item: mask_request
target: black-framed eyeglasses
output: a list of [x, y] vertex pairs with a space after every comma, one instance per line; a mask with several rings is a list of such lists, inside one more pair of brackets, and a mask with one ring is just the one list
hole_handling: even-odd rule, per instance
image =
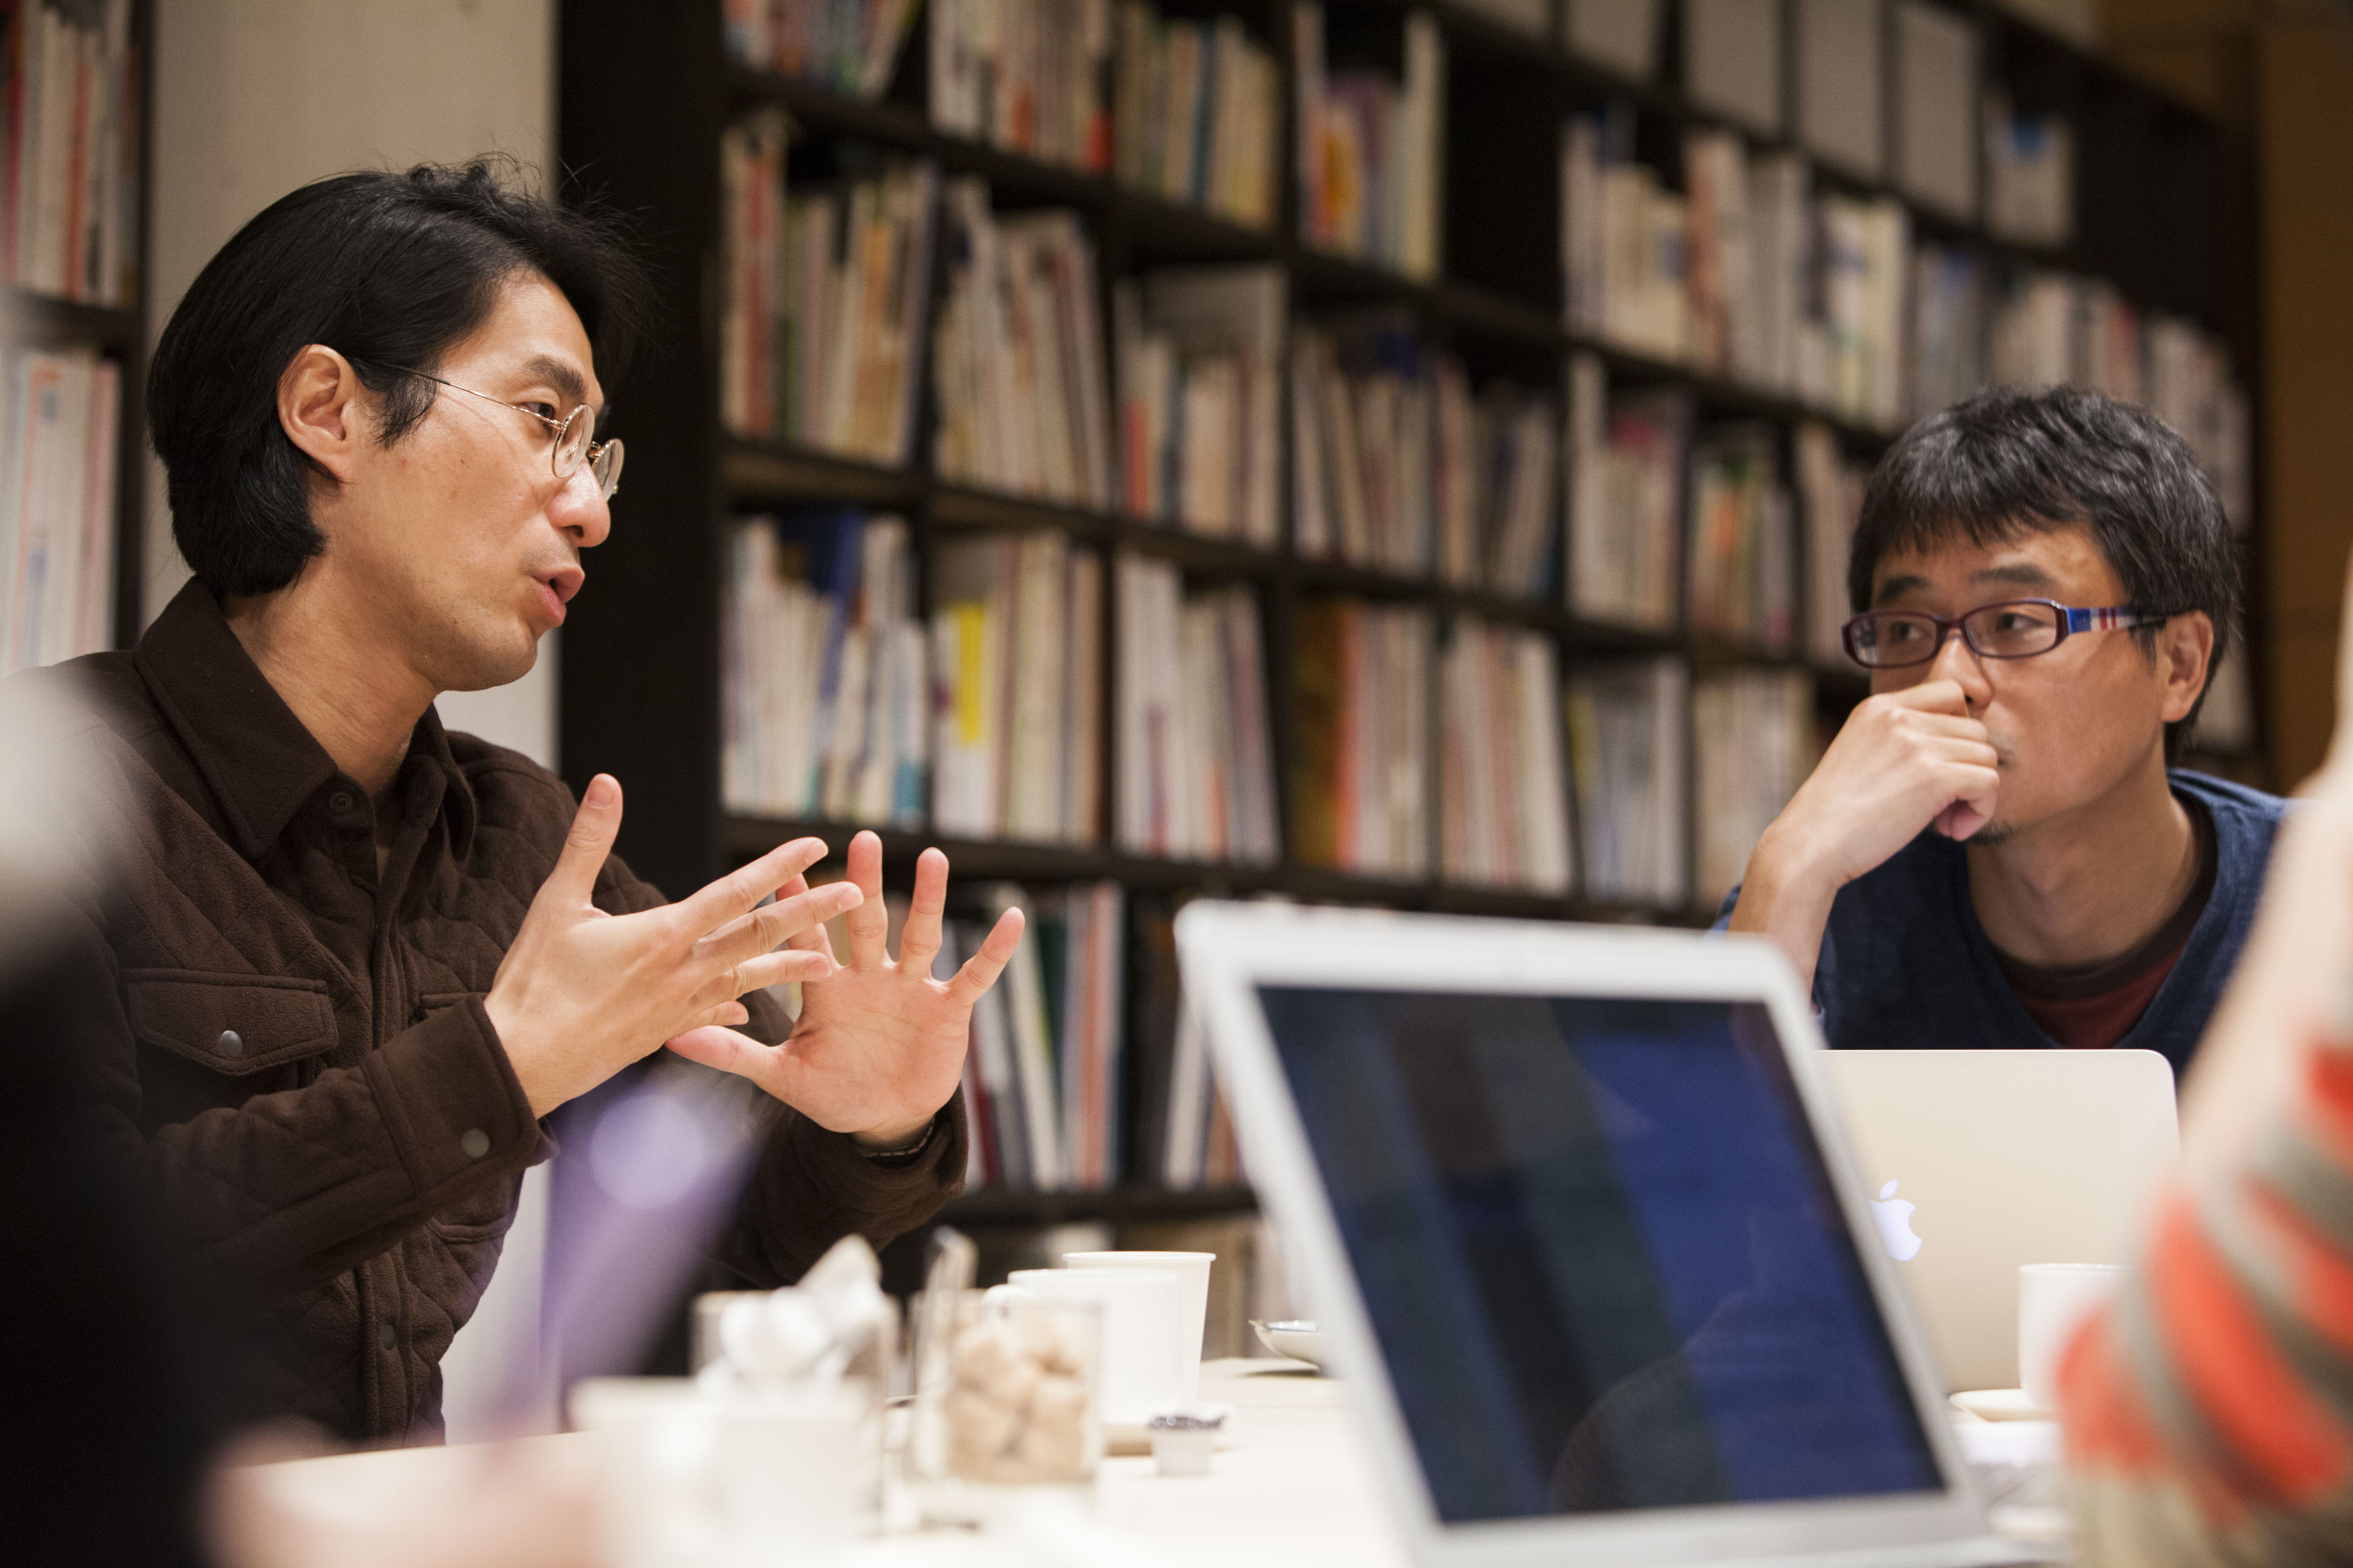
[[617, 490], [624, 457], [623, 442], [617, 438], [599, 443], [592, 440], [594, 421], [585, 402], [561, 420], [539, 413], [527, 405], [512, 403], [411, 368], [386, 366], [398, 374], [407, 374], [521, 412], [547, 426], [555, 436], [551, 459], [554, 478], [565, 481], [586, 462], [603, 500], [608, 500]]
[[1842, 640], [1849, 657], [1866, 668], [1895, 668], [1931, 662], [1948, 636], [1957, 633], [1972, 651], [1985, 658], [2022, 658], [2051, 652], [2074, 632], [2158, 626], [2170, 617], [2126, 607], [2084, 608], [2067, 606], [2047, 599], [2020, 599], [1981, 605], [1951, 619], [1923, 611], [1883, 610], [1860, 614], [1844, 624]]

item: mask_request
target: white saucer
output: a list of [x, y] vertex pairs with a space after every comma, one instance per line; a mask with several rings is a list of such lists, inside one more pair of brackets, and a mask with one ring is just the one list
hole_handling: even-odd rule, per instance
[[2032, 1404], [2021, 1388], [1960, 1391], [1950, 1395], [1950, 1402], [1957, 1410], [1989, 1422], [2037, 1421], [2050, 1422], [2058, 1420], [2058, 1413]]
[[1320, 1371], [1328, 1372], [1322, 1338], [1314, 1321], [1287, 1321], [1267, 1322], [1252, 1320], [1250, 1325], [1260, 1342], [1274, 1353], [1305, 1363]]

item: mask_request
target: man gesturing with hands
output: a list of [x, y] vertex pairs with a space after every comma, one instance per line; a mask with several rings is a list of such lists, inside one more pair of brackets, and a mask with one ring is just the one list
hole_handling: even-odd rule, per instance
[[1776, 942], [1810, 983], [1831, 1045], [1843, 1047], [2146, 1047], [2185, 1065], [2244, 940], [2283, 804], [2277, 798], [2168, 765], [2179, 757], [2237, 615], [2240, 593], [2235, 548], [2219, 500], [2185, 442], [2144, 411], [2083, 391], [1998, 389], [1922, 422], [1893, 447], [1872, 477], [1852, 551], [1846, 648], [1873, 683], [1810, 776], [1758, 842], [1722, 923]]
[[[557, 860], [500, 965], [483, 1005], [535, 1115], [544, 1115], [665, 1043], [681, 1055], [747, 1079], [820, 1126], [871, 1147], [901, 1152], [928, 1130], [960, 1082], [972, 1005], [1000, 973], [1023, 930], [1020, 911], [1008, 911], [976, 954], [945, 984], [930, 975], [941, 944], [948, 862], [936, 848], [923, 854], [898, 960], [885, 952], [880, 839], [863, 832], [849, 843], [848, 879], [810, 889], [803, 874], [828, 852], [822, 840], [803, 837], [780, 847], [680, 902], [616, 918], [596, 903], [596, 888], [622, 818], [619, 784], [601, 773], [588, 787]], [[754, 1022], [746, 994], [787, 981], [806, 984], [800, 1025], [782, 1045], [769, 1045], [735, 1028]], [[832, 956], [823, 921], [845, 915], [853, 952], [846, 967]]]
[[[26, 676], [72, 698], [59, 735], [26, 738], [79, 768], [96, 815], [81, 896], [60, 932], [100, 975], [77, 1041], [89, 1105], [75, 1124], [115, 1157], [207, 1276], [253, 1301], [257, 1358], [235, 1378], [248, 1415], [299, 1415], [354, 1441], [429, 1440], [440, 1432], [440, 1359], [491, 1279], [525, 1167], [555, 1152], [541, 1119], [663, 1047], [766, 1090], [764, 1142], [720, 1255], [750, 1285], [786, 1284], [844, 1233], [882, 1242], [923, 1222], [962, 1181], [966, 1137], [957, 1093], [971, 1008], [1016, 949], [1022, 920], [1008, 912], [955, 976], [934, 979], [948, 867], [936, 850], [922, 857], [898, 960], [884, 952], [880, 842], [864, 833], [847, 845], [848, 880], [812, 889], [804, 876], [828, 851], [817, 839], [790, 842], [671, 904], [611, 854], [624, 817], [620, 784], [596, 774], [576, 805], [562, 781], [519, 753], [442, 729], [435, 699], [517, 679], [588, 576], [584, 559], [611, 531], [622, 446], [596, 438], [612, 375], [648, 311], [645, 277], [609, 229], [477, 166], [342, 176], [298, 190], [256, 217], [198, 275], [158, 342], [147, 399], [179, 546], [195, 574], [131, 649]], [[765, 989], [789, 980], [805, 987], [797, 1027]], [[830, 952], [822, 922], [847, 914], [850, 952]], [[646, 637], [709, 636], [708, 627], [646, 626]], [[649, 508], [644, 526], [707, 527]]]

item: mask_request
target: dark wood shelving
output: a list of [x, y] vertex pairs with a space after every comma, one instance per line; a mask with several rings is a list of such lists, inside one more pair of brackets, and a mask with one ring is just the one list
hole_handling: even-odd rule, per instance
[[[1299, 556], [1288, 537], [1271, 549], [1102, 509], [995, 492], [934, 474], [926, 395], [905, 467], [725, 435], [717, 410], [718, 252], [723, 229], [716, 144], [729, 120], [760, 105], [783, 107], [807, 139], [868, 143], [985, 179], [1003, 206], [1067, 205], [1090, 226], [1103, 285], [1166, 264], [1267, 262], [1283, 270], [1294, 321], [1370, 308], [1397, 310], [1475, 372], [1556, 388], [1571, 353], [1596, 353], [1617, 383], [1687, 387], [1702, 418], [1821, 424], [1852, 457], [1874, 457], [1894, 434], [1764, 387], [1696, 371], [1569, 327], [1559, 307], [1557, 239], [1533, 199], [1472, 245], [1441, 248], [1445, 275], [1430, 280], [1306, 246], [1295, 226], [1288, 6], [1280, 0], [1216, 0], [1271, 47], [1280, 72], [1275, 221], [1255, 227], [1093, 174], [942, 132], [925, 119], [922, 25], [886, 98], [874, 101], [727, 62], [715, 3], [651, 8], [617, 0], [572, 0], [561, 33], [562, 164], [626, 210], [655, 215], [647, 226], [684, 345], [643, 365], [617, 396], [631, 447], [630, 483], [612, 541], [599, 550], [599, 592], [576, 603], [565, 636], [564, 770], [576, 787], [600, 768], [617, 772], [632, 792], [622, 851], [659, 885], [683, 889], [792, 837], [815, 833], [839, 856], [856, 826], [729, 813], [720, 794], [719, 621], [727, 520], [791, 504], [854, 504], [906, 514], [918, 554], [968, 531], [1055, 528], [1092, 550], [1130, 550], [1174, 563], [1193, 577], [1249, 582], [1263, 611], [1279, 811], [1288, 819], [1293, 749], [1292, 627], [1302, 598], [1342, 593], [1538, 630], [1554, 641], [1564, 675], [1624, 656], [1674, 655], [1701, 671], [1758, 666], [1808, 670], [1827, 722], [1869, 693], [1866, 676], [1706, 637], [1587, 620], [1567, 611], [1558, 573], [1536, 601]], [[2016, 245], [1912, 198], [1889, 180], [1838, 172], [1800, 144], [1688, 101], [1673, 80], [1635, 81], [1560, 47], [1559, 6], [1543, 37], [1523, 33], [1456, 0], [1326, 0], [1335, 7], [1432, 13], [1469, 79], [1529, 85], [1523, 102], [1463, 96], [1450, 110], [1544, 163], [1526, 186], [1557, 185], [1556, 148], [1529, 125], [1610, 101], [1630, 105], [1648, 146], [1698, 126], [1732, 130], [1750, 147], [1804, 155], [1825, 189], [1903, 202], [1921, 237], [1965, 245], [1991, 260], [2098, 273], [2101, 256], [2127, 300], [2222, 325], [2221, 302], [2178, 298], [2197, 271], [2121, 262], [2099, 243], [2046, 249]], [[887, 879], [902, 887], [922, 848], [935, 843], [951, 857], [959, 887], [999, 879], [1044, 886], [1109, 879], [1152, 899], [1255, 895], [1493, 917], [1707, 926], [1714, 907], [1664, 909], [1348, 872], [1299, 864], [1208, 864], [1138, 857], [1103, 847], [939, 837], [918, 827], [881, 830]], [[1982, 27], [1989, 77], [2015, 59], [2064, 88], [2071, 113], [2112, 101], [2161, 127], [2206, 125], [2194, 112], [2073, 43], [1982, 0], [1945, 0]], [[975, 1226], [1134, 1220], [1247, 1211], [1250, 1193], [1122, 1187], [1096, 1193], [984, 1191], [955, 1201], [945, 1218]], [[1492, 214], [1449, 211], [1451, 228]], [[2083, 180], [2103, 178], [2085, 153]]]
[[1252, 1212], [1258, 1207], [1255, 1194], [1249, 1187], [1208, 1187], [1194, 1189], [1119, 1187], [1094, 1191], [987, 1188], [953, 1198], [938, 1216], [944, 1223], [966, 1226], [1029, 1226], [1093, 1220], [1142, 1221], [1217, 1215]]
[[887, 879], [900, 880], [924, 848], [936, 847], [948, 857], [957, 882], [1013, 881], [1048, 884], [1108, 879], [1138, 889], [1237, 896], [1270, 893], [1316, 902], [1375, 904], [1402, 909], [1606, 923], [1642, 922], [1687, 926], [1713, 920], [1713, 909], [1639, 905], [1432, 880], [1406, 880], [1288, 862], [1267, 864], [1178, 860], [1142, 857], [1094, 847], [944, 837], [920, 829], [818, 820], [782, 819], [732, 814], [724, 821], [728, 858], [740, 863], [797, 837], [815, 837], [826, 840], [831, 860], [839, 860], [852, 835], [871, 831], [881, 840]]
[[139, 309], [110, 307], [73, 301], [12, 284], [0, 284], [0, 311], [13, 317], [15, 335], [20, 340], [43, 348], [84, 344], [110, 351], [121, 351], [141, 344], [143, 317]]

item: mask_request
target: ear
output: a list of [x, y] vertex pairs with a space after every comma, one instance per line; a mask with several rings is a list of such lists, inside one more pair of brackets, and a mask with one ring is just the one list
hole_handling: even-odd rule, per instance
[[366, 438], [365, 423], [359, 417], [365, 391], [350, 362], [337, 351], [316, 343], [306, 345], [291, 358], [280, 377], [276, 405], [282, 430], [311, 463], [341, 483], [351, 481], [362, 442]]
[[2216, 636], [2212, 619], [2203, 611], [2191, 611], [2170, 616], [2158, 632], [2156, 652], [2158, 668], [2166, 689], [2162, 712], [2164, 722], [2176, 722], [2189, 716], [2203, 691], [2213, 656]]

